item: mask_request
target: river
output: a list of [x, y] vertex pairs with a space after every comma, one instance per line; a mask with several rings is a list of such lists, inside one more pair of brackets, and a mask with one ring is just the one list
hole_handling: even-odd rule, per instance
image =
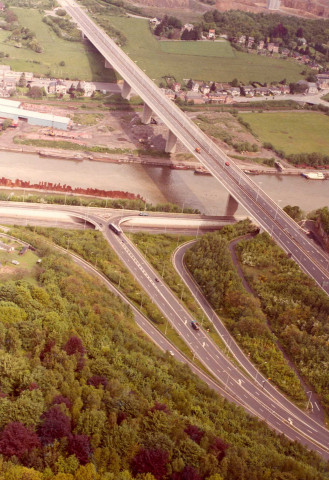
[[[194, 175], [193, 171], [174, 170], [162, 167], [151, 167], [138, 164], [114, 164], [99, 162], [62, 160], [41, 158], [36, 154], [28, 154], [0, 152], [0, 177], [5, 177], [12, 180], [19, 179], [36, 183], [44, 181], [71, 185], [73, 187], [89, 187], [110, 190], [121, 190], [141, 195], [153, 204], [167, 201], [199, 209], [203, 213], [211, 215], [224, 215], [227, 198], [227, 194], [224, 188], [211, 176]], [[329, 181], [312, 181], [299, 176], [258, 175], [252, 178], [270, 197], [282, 207], [288, 204], [300, 206], [303, 210], [308, 211], [325, 206], [329, 206]], [[238, 213], [243, 214], [243, 209], [239, 208]]]

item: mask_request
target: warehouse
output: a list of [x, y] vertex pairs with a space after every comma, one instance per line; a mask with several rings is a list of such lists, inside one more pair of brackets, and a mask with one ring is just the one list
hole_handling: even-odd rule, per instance
[[36, 112], [27, 110], [20, 108], [20, 102], [16, 102], [9, 100], [4, 99], [0, 98], [0, 118], [7, 118], [12, 119], [16, 122], [19, 120], [23, 120], [32, 125], [35, 125], [43, 127], [51, 127], [56, 129], [67, 130], [68, 127], [71, 121], [68, 117], [63, 117], [50, 114]]

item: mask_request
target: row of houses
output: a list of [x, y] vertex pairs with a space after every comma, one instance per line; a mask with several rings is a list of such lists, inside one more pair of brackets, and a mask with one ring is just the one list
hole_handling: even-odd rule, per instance
[[57, 94], [66, 95], [71, 87], [75, 89], [79, 88], [84, 97], [91, 97], [97, 88], [95, 84], [91, 82], [84, 82], [60, 80], [44, 78], [43, 79], [35, 78], [32, 72], [22, 72], [12, 71], [10, 65], [0, 65], [0, 97], [9, 97], [11, 90], [19, 86], [20, 80], [24, 75], [26, 85], [31, 87], [36, 86], [44, 89], [49, 94]]

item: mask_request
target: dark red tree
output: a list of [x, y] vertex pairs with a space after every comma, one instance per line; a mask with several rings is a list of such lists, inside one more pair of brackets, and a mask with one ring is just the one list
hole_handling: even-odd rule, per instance
[[131, 468], [132, 466], [132, 471], [135, 477], [139, 473], [151, 473], [157, 480], [161, 480], [167, 471], [166, 466], [169, 460], [169, 456], [168, 452], [163, 450], [157, 449], [149, 449], [141, 448], [132, 461]]
[[26, 428], [25, 426], [18, 422], [12, 422], [7, 425], [3, 430], [0, 435], [0, 453], [5, 456], [9, 457], [14, 455], [21, 459], [25, 453], [27, 453], [34, 448], [41, 447], [40, 442], [36, 434], [32, 431]]
[[85, 351], [84, 347], [80, 338], [74, 335], [69, 338], [64, 347], [64, 349], [68, 355], [72, 355], [76, 353], [80, 353], [82, 356], [85, 352]]
[[43, 444], [48, 444], [52, 443], [56, 439], [68, 436], [71, 434], [71, 430], [70, 419], [65, 415], [62, 412], [58, 406], [53, 407], [42, 415], [43, 423], [38, 429], [38, 435], [40, 439]]
[[31, 391], [36, 390], [34, 389], [39, 389], [39, 385], [37, 383], [33, 382], [29, 385], [28, 389]]
[[70, 435], [68, 445], [68, 450], [70, 454], [76, 456], [80, 463], [84, 465], [88, 463], [90, 455], [92, 454], [92, 450], [90, 444], [88, 435]]
[[166, 404], [161, 404], [163, 403], [156, 402], [152, 408], [151, 407], [150, 412], [158, 411], [162, 411], [167, 414], [169, 414], [169, 412], [168, 408]]
[[61, 403], [65, 404], [68, 409], [70, 410], [72, 407], [72, 402], [66, 397], [62, 395], [57, 395], [59, 396], [55, 396], [52, 402], [53, 405], [61, 404]]
[[199, 427], [192, 425], [188, 425], [184, 430], [190, 438], [198, 444], [200, 444], [201, 441], [203, 436], [204, 436], [204, 431], [199, 428]]
[[224, 458], [226, 450], [230, 446], [217, 436], [212, 443], [210, 447], [210, 449], [214, 456], [216, 456], [216, 457], [219, 462]]
[[176, 472], [171, 475], [170, 479], [173, 480], [202, 480], [202, 478], [194, 468], [190, 466], [185, 466], [183, 470], [180, 472]]
[[98, 388], [100, 384], [101, 385], [105, 388], [108, 382], [106, 377], [98, 375], [94, 375], [88, 379], [87, 384], [90, 385], [95, 386], [93, 387]]
[[124, 411], [119, 411], [117, 415], [117, 424], [120, 425], [121, 425], [122, 422], [128, 417], [127, 413], [123, 412]]
[[51, 352], [52, 348], [54, 347], [56, 343], [55, 340], [48, 340], [40, 354], [40, 359], [42, 362], [45, 358], [46, 354]]

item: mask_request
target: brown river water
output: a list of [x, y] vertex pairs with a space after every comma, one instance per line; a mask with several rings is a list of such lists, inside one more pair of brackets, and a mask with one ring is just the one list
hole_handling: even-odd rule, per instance
[[[90, 187], [109, 190], [121, 190], [141, 195], [153, 204], [167, 201], [181, 205], [197, 208], [203, 213], [211, 215], [224, 215], [227, 198], [227, 192], [212, 176], [203, 176], [195, 175], [193, 171], [175, 170], [165, 167], [153, 167], [137, 164], [117, 164], [87, 161], [77, 161], [42, 158], [35, 154], [28, 154], [0, 152], [0, 177], [5, 177], [12, 180], [19, 179], [36, 183], [42, 181], [65, 184], [75, 187]], [[329, 206], [329, 180], [308, 180], [300, 176], [257, 175], [251, 178], [257, 184], [276, 202], [282, 207], [288, 204], [300, 206], [303, 210], [308, 211], [325, 206]], [[244, 214], [244, 210], [240, 207], [237, 213]]]

